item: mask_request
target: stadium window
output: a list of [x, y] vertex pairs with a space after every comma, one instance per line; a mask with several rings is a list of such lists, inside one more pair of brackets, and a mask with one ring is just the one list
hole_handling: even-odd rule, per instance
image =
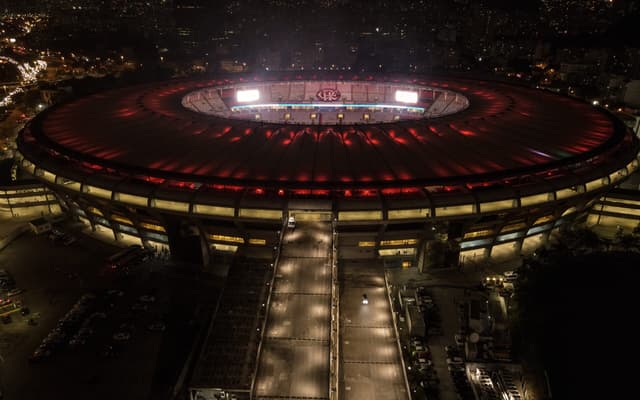
[[243, 244], [245, 243], [244, 238], [240, 237], [223, 235], [215, 234], [211, 234], [210, 233], [209, 238], [214, 241], [219, 241], [226, 242]]
[[152, 223], [145, 222], [141, 222], [139, 226], [145, 229], [161, 232], [166, 232], [165, 228], [163, 226]]
[[484, 229], [486, 230], [483, 230], [472, 232], [465, 233], [463, 239], [467, 239], [479, 237], [488, 236], [493, 235], [494, 231], [495, 230], [488, 229]]
[[92, 206], [88, 206], [87, 209], [90, 213], [95, 215], [104, 216], [104, 214], [98, 209]]
[[392, 249], [382, 249], [378, 250], [378, 254], [381, 256], [385, 257], [390, 256], [410, 256], [415, 255], [417, 249], [413, 248], [394, 248]]
[[414, 245], [418, 243], [417, 239], [396, 239], [394, 240], [382, 240], [380, 243], [381, 246], [391, 246], [410, 245]]
[[133, 223], [130, 219], [123, 216], [117, 215], [118, 214], [114, 214], [111, 216], [111, 220], [114, 221], [130, 225], [133, 225]]

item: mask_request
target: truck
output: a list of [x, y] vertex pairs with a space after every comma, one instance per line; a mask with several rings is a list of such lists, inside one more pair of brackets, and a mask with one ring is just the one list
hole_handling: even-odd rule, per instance
[[412, 336], [425, 337], [426, 335], [426, 325], [424, 320], [424, 316], [417, 306], [412, 304], [407, 304], [405, 308], [406, 310], [406, 319], [409, 330], [409, 334]]

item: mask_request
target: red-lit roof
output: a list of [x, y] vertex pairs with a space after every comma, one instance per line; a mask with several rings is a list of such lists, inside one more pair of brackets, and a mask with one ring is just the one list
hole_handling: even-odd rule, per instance
[[[475, 181], [487, 176], [515, 174], [525, 170], [555, 166], [594, 153], [619, 133], [611, 117], [588, 104], [542, 91], [500, 83], [455, 79], [422, 79], [413, 77], [406, 82], [444, 87], [461, 93], [471, 101], [468, 110], [448, 117], [390, 123], [326, 127], [277, 124], [232, 120], [196, 113], [183, 107], [180, 102], [184, 95], [196, 89], [221, 84], [233, 84], [234, 80], [181, 80], [138, 86], [97, 94], [55, 107], [34, 120], [31, 130], [36, 139], [62, 154], [100, 166], [142, 172], [156, 178], [166, 174], [189, 181], [229, 184], [248, 183], [270, 187], [312, 187], [317, 189], [348, 185], [361, 186], [423, 184], [473, 176]], [[267, 80], [301, 79], [312, 80], [310, 76], [270, 76]], [[367, 77], [345, 76], [340, 80], [367, 79]]]

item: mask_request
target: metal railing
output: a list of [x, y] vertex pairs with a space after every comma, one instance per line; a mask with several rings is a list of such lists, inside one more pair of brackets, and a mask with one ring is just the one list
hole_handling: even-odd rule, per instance
[[339, 319], [340, 321], [339, 305], [340, 307], [337, 264], [336, 243], [336, 239], [335, 220], [332, 220], [331, 229], [331, 245], [330, 250], [329, 265], [331, 269], [331, 287], [332, 291], [331, 298], [331, 322], [330, 341], [331, 345], [330, 350], [330, 368], [331, 374], [329, 382], [329, 400], [338, 400], [339, 396], [339, 383], [340, 371], [339, 367], [340, 363], [339, 357], [340, 351], [339, 332], [340, 326]]
[[250, 397], [251, 399], [255, 398], [255, 385], [259, 370], [262, 347], [266, 332], [266, 326], [268, 322], [268, 318], [270, 309], [270, 305], [275, 281], [277, 274], [277, 269], [281, 252], [283, 240], [286, 229], [286, 222], [287, 218], [284, 218], [280, 233], [279, 240], [273, 264], [271, 280], [269, 284], [269, 291], [265, 305], [265, 314], [262, 325], [258, 347], [256, 354], [255, 369], [251, 380]]
[[398, 348], [399, 354], [402, 370], [402, 376], [403, 376], [407, 392], [407, 399], [410, 400], [411, 398], [411, 391], [408, 379], [406, 372], [407, 371], [401, 344], [400, 339], [399, 331], [398, 331], [396, 314], [394, 310], [390, 287], [386, 270], [384, 274], [385, 284], [385, 289], [389, 303], [390, 309], [392, 316], [394, 329], [396, 337], [396, 343]]

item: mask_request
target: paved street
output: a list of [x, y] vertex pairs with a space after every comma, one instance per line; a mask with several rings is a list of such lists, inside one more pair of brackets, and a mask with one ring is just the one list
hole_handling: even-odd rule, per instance
[[256, 398], [303, 398], [324, 399], [328, 398], [329, 386], [329, 377], [331, 272], [329, 262], [331, 228], [329, 224], [317, 223], [298, 224], [296, 229], [285, 234], [280, 261], [277, 266], [276, 277], [273, 289], [265, 337], [260, 358], [255, 388]]
[[[369, 260], [361, 262], [339, 262], [340, 298], [340, 374], [339, 393], [341, 399], [374, 399], [387, 400], [400, 399], [405, 400], [409, 398], [406, 388], [389, 304], [384, 283], [384, 271], [377, 261]], [[369, 301], [367, 305], [362, 304], [362, 296], [366, 293]]]

